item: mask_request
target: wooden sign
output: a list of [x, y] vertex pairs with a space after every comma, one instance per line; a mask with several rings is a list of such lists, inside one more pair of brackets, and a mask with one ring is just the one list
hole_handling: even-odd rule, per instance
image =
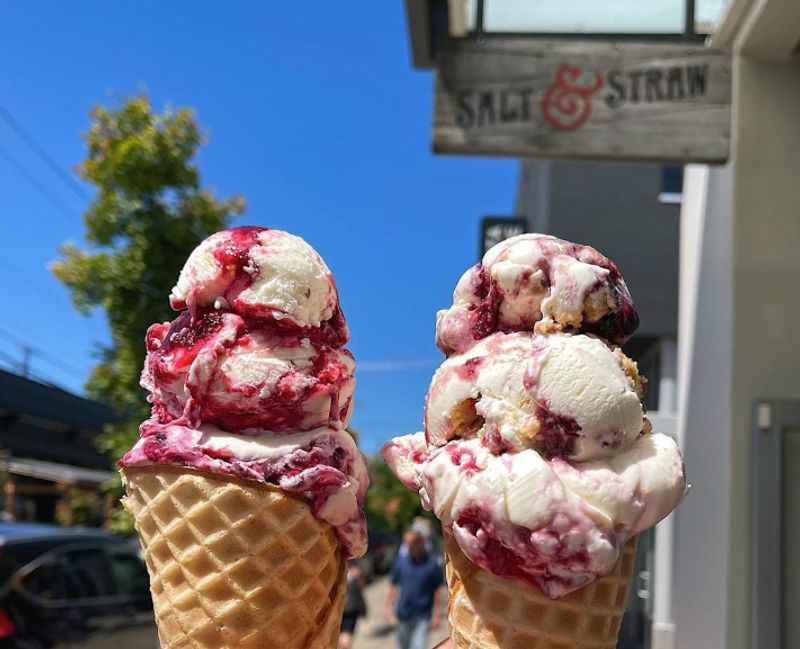
[[557, 158], [642, 160], [721, 163], [728, 159], [730, 138], [731, 54], [692, 44], [555, 41], [532, 39], [489, 39], [482, 42], [454, 40], [440, 56], [437, 70], [433, 147], [436, 153], [447, 153]]

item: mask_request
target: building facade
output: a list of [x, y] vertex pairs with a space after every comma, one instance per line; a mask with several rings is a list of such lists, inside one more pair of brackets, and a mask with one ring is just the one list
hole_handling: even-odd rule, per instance
[[[725, 59], [725, 75], [733, 91], [718, 105], [714, 127], [729, 145], [729, 155], [713, 159], [717, 166], [690, 165], [686, 168], [680, 207], [658, 183], [663, 174], [657, 166], [559, 161], [523, 161], [516, 208], [528, 219], [529, 229], [593, 244], [618, 262], [642, 315], [642, 327], [627, 349], [651, 381], [648, 415], [658, 430], [677, 433], [693, 488], [681, 507], [657, 527], [647, 547], [633, 591], [645, 595], [642, 638], [623, 638], [620, 645], [672, 649], [786, 649], [800, 646], [800, 555], [795, 551], [800, 537], [800, 418], [800, 323], [796, 285], [800, 267], [800, 8], [797, 0], [733, 0], [715, 5], [721, 17], [707, 23], [712, 49]], [[526, 48], [549, 30], [540, 23], [543, 17], [562, 27], [558, 35], [569, 43], [605, 41], [612, 49], [618, 42], [658, 41], [647, 33], [608, 34], [610, 15], [626, 18], [633, 5], [608, 3], [594, 16], [589, 3], [519, 3], [406, 0], [413, 65], [431, 69], [450, 38], [472, 38], [478, 46], [489, 41], [482, 30], [489, 12], [514, 19], [493, 37], [527, 36]], [[683, 41], [699, 46], [696, 12], [704, 2], [675, 3], [688, 25]], [[499, 77], [508, 82], [505, 61], [488, 72], [476, 58], [483, 88]], [[682, 134], [708, 135], [709, 122], [693, 120]], [[608, 27], [594, 35], [583, 30], [595, 19]], [[650, 141], [653, 130], [639, 130], [637, 144]], [[505, 154], [523, 148], [505, 139]], [[562, 18], [583, 11], [573, 26]], [[517, 20], [522, 15], [537, 18], [525, 26]], [[713, 160], [701, 155], [670, 159]], [[531, 145], [531, 133], [518, 131]], [[601, 142], [606, 131], [595, 129]]]
[[0, 511], [4, 520], [93, 524], [102, 524], [107, 504], [100, 493], [100, 486], [113, 476], [109, 459], [96, 448], [95, 441], [104, 424], [119, 420], [109, 407], [56, 388], [6, 371], [0, 370], [0, 497]]

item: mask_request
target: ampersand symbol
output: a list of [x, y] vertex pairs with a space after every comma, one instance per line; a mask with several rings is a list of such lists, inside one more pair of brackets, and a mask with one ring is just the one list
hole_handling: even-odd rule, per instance
[[544, 119], [556, 128], [564, 130], [575, 130], [584, 124], [590, 116], [592, 111], [591, 96], [603, 86], [603, 74], [596, 71], [593, 83], [582, 85], [577, 83], [582, 74], [582, 68], [567, 64], [561, 64], [556, 71], [554, 84], [547, 90], [542, 101], [542, 108]]

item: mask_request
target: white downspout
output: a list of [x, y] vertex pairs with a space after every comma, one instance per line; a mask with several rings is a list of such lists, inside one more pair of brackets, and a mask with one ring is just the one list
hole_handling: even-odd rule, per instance
[[[677, 347], [673, 341], [662, 342], [661, 353], [662, 376], [659, 393], [659, 410], [677, 417], [676, 432], [680, 446], [684, 447], [685, 427], [684, 407], [687, 401], [689, 386], [689, 372], [694, 345], [694, 325], [696, 308], [699, 264], [702, 247], [702, 237], [705, 214], [708, 177], [708, 166], [688, 165], [685, 169], [683, 195], [680, 218], [679, 287], [679, 314]], [[670, 515], [656, 527], [655, 538], [652, 649], [675, 649], [675, 626], [673, 614], [674, 549], [674, 515]]]
[[[653, 592], [653, 620], [652, 649], [674, 649], [674, 625], [672, 611], [673, 553], [674, 519], [670, 515], [655, 528]], [[674, 340], [665, 339], [660, 342], [660, 365], [658, 415], [666, 421], [676, 422], [677, 408], [677, 347]], [[658, 431], [673, 434], [677, 432], [673, 429]]]

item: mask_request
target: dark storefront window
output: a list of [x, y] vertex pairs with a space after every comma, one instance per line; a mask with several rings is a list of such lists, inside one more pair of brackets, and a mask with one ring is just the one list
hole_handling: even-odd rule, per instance
[[660, 192], [658, 198], [659, 202], [664, 203], [672, 204], [681, 202], [683, 189], [683, 180], [684, 170], [683, 166], [675, 165], [668, 165], [661, 168], [661, 181]]

